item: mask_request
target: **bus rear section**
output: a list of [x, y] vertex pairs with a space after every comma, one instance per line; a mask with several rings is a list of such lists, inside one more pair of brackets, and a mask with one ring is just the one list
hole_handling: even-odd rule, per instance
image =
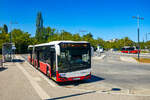
[[87, 79], [91, 78], [91, 50], [90, 43], [86, 42], [62, 41], [55, 41], [57, 42], [52, 42], [45, 44], [35, 45], [32, 49], [32, 54], [29, 55], [29, 61], [32, 65], [50, 78], [58, 82], [72, 81], [79, 80]]
[[33, 65], [33, 60], [34, 62], [33, 57], [33, 48], [34, 46], [33, 45], [29, 45], [28, 48], [29, 55], [28, 56], [28, 62]]

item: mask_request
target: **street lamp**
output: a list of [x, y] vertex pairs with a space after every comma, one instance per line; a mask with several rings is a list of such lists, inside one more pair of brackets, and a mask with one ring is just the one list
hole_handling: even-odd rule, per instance
[[12, 32], [11, 31], [12, 31], [11, 27], [12, 29], [12, 24], [19, 24], [16, 22], [10, 22], [10, 39], [10, 43], [12, 43]]
[[[16, 22], [10, 22], [10, 41], [11, 47], [13, 47], [12, 42], [12, 31], [11, 33], [12, 29], [11, 31], [12, 25], [13, 24], [19, 24]], [[11, 51], [10, 56], [12, 62], [11, 54], [12, 56], [12, 49], [14, 48], [11, 48]]]
[[140, 20], [144, 20], [144, 18], [138, 16], [134, 16], [131, 18], [137, 19], [137, 26], [138, 38], [138, 61], [140, 59], [140, 55], [139, 51], [140, 47], [139, 40], [139, 24]]

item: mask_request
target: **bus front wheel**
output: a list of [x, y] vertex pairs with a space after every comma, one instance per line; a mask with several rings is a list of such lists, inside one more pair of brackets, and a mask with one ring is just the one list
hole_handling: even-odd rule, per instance
[[49, 67], [47, 65], [47, 75], [49, 78], [50, 74]]

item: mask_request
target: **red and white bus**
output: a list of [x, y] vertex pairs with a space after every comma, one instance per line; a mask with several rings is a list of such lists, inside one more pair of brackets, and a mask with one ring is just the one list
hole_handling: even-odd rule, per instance
[[87, 79], [91, 78], [91, 48], [90, 43], [89, 43], [85, 41], [55, 41], [51, 42], [42, 44], [35, 45], [31, 45], [27, 48], [29, 48], [30, 55], [28, 57], [28, 61], [36, 68], [42, 72], [50, 78], [58, 82], [72, 81], [76, 80], [80, 80]]
[[138, 52], [139, 51], [140, 54], [140, 50], [137, 49], [139, 48], [137, 47], [133, 46], [135, 47], [125, 46], [126, 47], [122, 48], [121, 52], [124, 53], [132, 53], [137, 54]]

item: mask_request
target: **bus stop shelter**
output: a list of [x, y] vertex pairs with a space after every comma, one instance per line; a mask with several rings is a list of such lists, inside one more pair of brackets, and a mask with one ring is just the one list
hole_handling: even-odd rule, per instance
[[4, 43], [2, 46], [2, 52], [3, 62], [11, 62], [12, 61], [14, 52], [13, 53], [14, 49], [13, 51], [14, 47], [13, 43]]

